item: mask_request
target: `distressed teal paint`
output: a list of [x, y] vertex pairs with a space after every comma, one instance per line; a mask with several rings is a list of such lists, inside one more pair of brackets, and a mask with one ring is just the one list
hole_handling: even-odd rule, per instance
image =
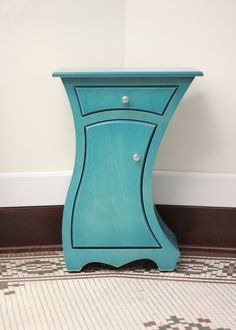
[[[73, 71], [57, 72], [52, 75], [61, 77], [69, 99], [73, 113], [76, 133], [76, 155], [74, 169], [64, 209], [62, 230], [64, 252], [67, 269], [71, 271], [79, 270], [85, 265], [91, 262], [101, 262], [118, 267], [133, 260], [144, 259], [151, 259], [157, 264], [160, 270], [173, 270], [180, 255], [175, 236], [164, 223], [153, 207], [152, 196], [152, 171], [158, 148], [167, 126], [176, 108], [194, 77], [202, 75], [200, 71], [186, 71], [123, 72], [77, 72]], [[122, 102], [123, 93], [129, 97], [128, 105]], [[140, 154], [140, 160], [136, 162], [132, 159], [135, 153]]]

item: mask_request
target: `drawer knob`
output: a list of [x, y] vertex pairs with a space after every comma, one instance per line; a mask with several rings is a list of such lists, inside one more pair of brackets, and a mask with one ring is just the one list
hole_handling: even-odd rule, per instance
[[123, 96], [122, 98], [122, 102], [126, 104], [130, 101], [129, 100], [128, 96]]
[[133, 155], [133, 160], [137, 162], [138, 161], [140, 160], [140, 155], [136, 153]]

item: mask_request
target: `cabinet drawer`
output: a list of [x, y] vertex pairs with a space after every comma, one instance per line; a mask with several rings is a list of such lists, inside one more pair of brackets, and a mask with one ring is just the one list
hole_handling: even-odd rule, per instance
[[151, 112], [159, 115], [163, 115], [169, 103], [177, 90], [177, 86], [155, 86], [151, 87], [75, 87], [75, 91], [77, 96], [81, 112], [83, 116], [96, 112], [111, 110], [138, 110], [146, 112]]

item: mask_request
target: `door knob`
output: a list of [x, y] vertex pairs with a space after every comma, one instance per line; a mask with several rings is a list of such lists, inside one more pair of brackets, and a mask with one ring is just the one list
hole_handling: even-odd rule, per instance
[[129, 100], [128, 96], [123, 96], [122, 98], [122, 102], [126, 104], [130, 101]]
[[133, 160], [135, 161], [139, 161], [140, 159], [140, 155], [136, 153], [133, 155]]

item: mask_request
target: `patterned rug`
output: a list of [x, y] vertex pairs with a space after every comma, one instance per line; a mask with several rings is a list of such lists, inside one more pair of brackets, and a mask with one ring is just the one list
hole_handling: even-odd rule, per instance
[[155, 330], [194, 330], [199, 329], [204, 330], [236, 330], [236, 258], [182, 256], [178, 264], [177, 270], [173, 272], [160, 272], [151, 261], [141, 261], [132, 263], [118, 269], [104, 265], [92, 264], [85, 267], [82, 272], [70, 273], [66, 271], [62, 251], [42, 253], [0, 254], [0, 329], [28, 329], [32, 330], [37, 329], [109, 329], [134, 330], [138, 329]]

